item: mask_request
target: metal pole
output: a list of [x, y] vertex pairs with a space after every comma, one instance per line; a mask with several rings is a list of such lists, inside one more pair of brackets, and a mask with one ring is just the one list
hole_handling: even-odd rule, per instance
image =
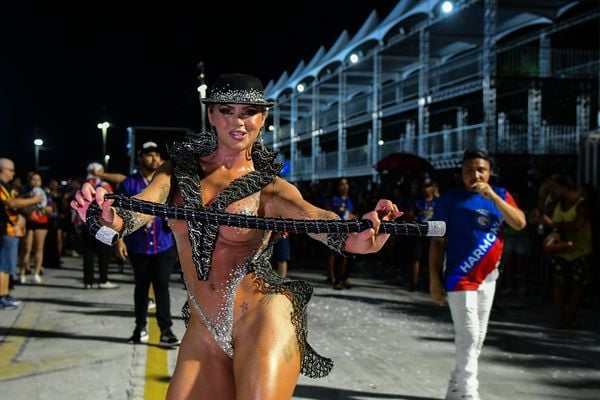
[[205, 81], [205, 77], [204, 62], [200, 61], [198, 64], [198, 68], [200, 69], [198, 91], [200, 95], [201, 117], [201, 125], [202, 131], [206, 131], [206, 106], [201, 100], [206, 97], [207, 87]]
[[97, 124], [98, 129], [100, 129], [102, 133], [102, 160], [105, 160], [107, 155], [107, 148], [106, 144], [107, 140], [107, 130], [110, 126], [110, 123], [106, 121]]
[[39, 150], [40, 148], [44, 143], [42, 139], [36, 138], [33, 143], [34, 143], [35, 161], [35, 170], [37, 171], [39, 167]]
[[[201, 102], [201, 123], [202, 131], [206, 131], [206, 106], [205, 104]], [[206, 95], [202, 94], [200, 94], [204, 97]]]
[[103, 160], [106, 155], [106, 149], [107, 131], [107, 127], [103, 125], [102, 130], [103, 149], [102, 156]]

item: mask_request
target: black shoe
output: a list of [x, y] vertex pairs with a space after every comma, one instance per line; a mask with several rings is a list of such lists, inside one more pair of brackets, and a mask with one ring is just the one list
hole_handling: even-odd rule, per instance
[[142, 327], [136, 327], [134, 330], [133, 335], [128, 339], [128, 343], [137, 344], [143, 343], [147, 343], [149, 338], [149, 337], [148, 333], [146, 329]]
[[159, 345], [162, 346], [171, 347], [178, 346], [181, 342], [173, 333], [169, 328], [161, 333]]

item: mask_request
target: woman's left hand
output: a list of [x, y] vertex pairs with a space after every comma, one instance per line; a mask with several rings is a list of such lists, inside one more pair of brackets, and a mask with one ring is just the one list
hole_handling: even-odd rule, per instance
[[379, 200], [374, 210], [363, 215], [361, 219], [369, 219], [372, 223], [373, 227], [357, 233], [351, 233], [346, 241], [345, 250], [352, 253], [364, 254], [377, 252], [381, 249], [391, 234], [378, 233], [381, 221], [388, 221], [396, 219], [403, 214], [394, 203], [388, 200]]

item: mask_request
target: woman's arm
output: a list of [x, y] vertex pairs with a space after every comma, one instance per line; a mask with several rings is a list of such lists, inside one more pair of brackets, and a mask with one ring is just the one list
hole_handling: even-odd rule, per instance
[[[379, 234], [378, 231], [381, 220], [393, 220], [401, 215], [396, 206], [388, 200], [380, 200], [374, 210], [368, 213], [364, 214], [362, 218], [371, 220], [373, 227], [361, 232], [348, 234], [338, 234], [334, 232], [322, 234], [308, 234], [312, 237], [323, 242], [337, 251], [345, 251], [364, 254], [378, 251], [389, 237], [389, 234]], [[268, 199], [265, 203], [265, 215], [272, 217], [282, 217], [296, 219], [340, 219], [335, 213], [322, 209], [311, 204], [304, 199], [298, 189], [290, 183], [280, 178], [276, 178], [271, 186], [272, 190], [267, 192]]]
[[[87, 182], [75, 195], [74, 199], [71, 203], [71, 207], [77, 211], [81, 219], [86, 220], [86, 214], [90, 204], [95, 200], [102, 210], [100, 222], [104, 225], [118, 232], [122, 235], [128, 234], [147, 224], [154, 217], [148, 215], [112, 207], [113, 200], [105, 200], [104, 197], [107, 191], [100, 187], [95, 189]], [[144, 190], [134, 197], [144, 200], [160, 203], [165, 203], [168, 197], [170, 188], [171, 170], [171, 166], [170, 162], [165, 162], [159, 167], [150, 183]]]
[[[171, 184], [171, 180], [172, 166], [170, 162], [164, 162], [157, 170], [148, 186], [141, 192], [131, 197], [147, 201], [163, 204], [167, 201], [169, 195]], [[141, 227], [146, 225], [155, 217], [133, 211], [116, 208], [116, 214], [122, 221], [121, 229], [117, 231], [123, 236], [135, 231]]]
[[103, 180], [110, 182], [112, 184], [118, 185], [124, 181], [127, 177], [126, 175], [119, 173], [111, 173], [98, 170], [94, 170], [93, 173], [98, 177]]

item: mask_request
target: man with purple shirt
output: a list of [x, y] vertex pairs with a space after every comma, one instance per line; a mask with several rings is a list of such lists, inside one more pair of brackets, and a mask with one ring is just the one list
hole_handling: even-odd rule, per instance
[[[129, 342], [134, 343], [145, 343], [149, 340], [146, 328], [148, 310], [149, 288], [152, 283], [156, 300], [156, 315], [161, 334], [159, 344], [165, 346], [176, 346], [181, 342], [171, 331], [172, 321], [170, 309], [170, 299], [169, 284], [172, 271], [177, 259], [177, 255], [172, 234], [165, 221], [161, 218], [156, 217], [143, 228], [136, 231], [117, 242], [117, 257], [123, 260], [129, 256], [133, 268], [135, 285], [134, 294], [135, 318], [136, 326]], [[145, 142], [137, 155], [139, 170], [122, 181], [119, 187], [119, 193], [129, 197], [133, 196], [141, 192], [149, 183], [158, 167], [163, 163], [157, 144], [153, 142]]]

